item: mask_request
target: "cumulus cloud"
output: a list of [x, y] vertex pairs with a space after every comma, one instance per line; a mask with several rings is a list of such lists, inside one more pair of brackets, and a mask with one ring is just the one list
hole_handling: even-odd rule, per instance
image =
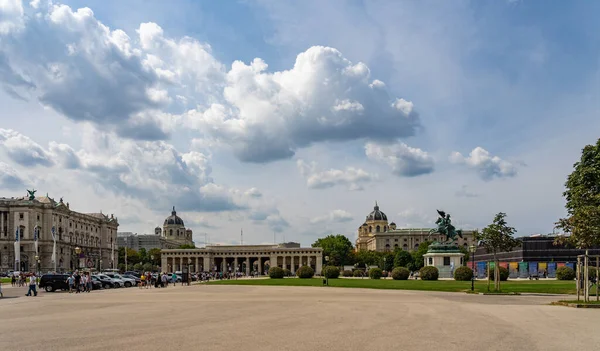
[[[403, 143], [399, 143], [388, 145], [383, 145], [372, 143], [367, 143], [365, 147], [365, 152], [368, 158], [380, 162], [384, 163], [391, 167], [394, 174], [400, 176], [413, 177], [434, 172], [434, 159], [426, 152], [418, 148], [413, 148]], [[401, 108], [409, 108], [405, 106]]]
[[495, 178], [505, 178], [517, 176], [517, 168], [511, 163], [502, 159], [497, 156], [491, 156], [489, 152], [481, 147], [475, 147], [470, 153], [468, 157], [463, 156], [461, 153], [457, 152], [452, 153], [449, 158], [452, 163], [464, 165], [476, 171], [484, 181], [489, 181]]
[[280, 233], [290, 226], [288, 221], [284, 219], [278, 210], [273, 207], [268, 208], [259, 208], [251, 210], [248, 217], [253, 223], [261, 225], [266, 224], [272, 232]]
[[12, 190], [23, 189], [26, 187], [26, 180], [23, 179], [15, 169], [11, 167], [6, 163], [0, 162], [0, 188]]
[[464, 185], [454, 194], [458, 197], [474, 198], [479, 196], [479, 194], [469, 191], [467, 185]]
[[50, 166], [54, 163], [50, 154], [42, 147], [28, 137], [21, 134], [13, 130], [0, 128], [0, 146], [4, 150], [11, 160], [23, 166], [30, 167], [39, 165], [44, 166]]
[[5, 34], [22, 29], [23, 25], [24, 25], [23, 20], [24, 11], [21, 0], [2, 0], [0, 3], [0, 35]]
[[343, 170], [333, 169], [322, 171], [317, 170], [317, 164], [314, 162], [308, 163], [302, 160], [298, 160], [297, 165], [302, 175], [306, 178], [307, 186], [313, 189], [321, 189], [330, 188], [339, 185], [343, 185], [347, 186], [349, 190], [363, 190], [363, 185], [372, 181], [378, 178], [378, 175], [369, 173], [359, 168], [349, 167]]
[[265, 62], [257, 57], [249, 65], [236, 60], [226, 76], [226, 84], [223, 90], [224, 103], [212, 103], [208, 108], [188, 112], [185, 117], [192, 127], [202, 131], [214, 139], [228, 141], [239, 159], [248, 162], [265, 162], [292, 157], [297, 149], [322, 141], [341, 141], [361, 139], [390, 140], [414, 135], [419, 125], [419, 117], [408, 101], [392, 98], [383, 83], [371, 79], [369, 67], [362, 63], [352, 63], [334, 48], [315, 46], [298, 55], [292, 69], [269, 73]]
[[398, 217], [397, 228], [428, 228], [435, 227], [436, 215], [428, 214], [413, 208], [409, 208], [398, 213]]
[[331, 223], [338, 223], [351, 221], [355, 218], [348, 212], [340, 209], [335, 209], [337, 210], [333, 210], [326, 215], [316, 217], [310, 220], [310, 224]]

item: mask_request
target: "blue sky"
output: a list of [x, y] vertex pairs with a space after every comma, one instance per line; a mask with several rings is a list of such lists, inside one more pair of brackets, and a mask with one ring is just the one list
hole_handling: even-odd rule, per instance
[[175, 204], [200, 243], [206, 231], [214, 242], [236, 242], [243, 226], [246, 242], [272, 242], [273, 233], [308, 245], [318, 237], [336, 232], [355, 240], [356, 230], [375, 202], [400, 226], [431, 226], [437, 208], [444, 208], [466, 229], [485, 227], [496, 212], [504, 211], [520, 235], [551, 232], [553, 223], [564, 214], [563, 183], [584, 145], [595, 142], [600, 130], [600, 24], [594, 19], [600, 8], [598, 2], [496, 1], [299, 1], [104, 1], [24, 2], [9, 0], [0, 2], [0, 105], [0, 189], [4, 196], [23, 195], [27, 186], [70, 200], [74, 208], [89, 212], [101, 210], [119, 215], [122, 231], [152, 232]]

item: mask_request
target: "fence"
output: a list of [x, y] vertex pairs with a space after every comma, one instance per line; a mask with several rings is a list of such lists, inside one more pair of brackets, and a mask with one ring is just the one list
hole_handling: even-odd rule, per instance
[[[555, 278], [557, 268], [565, 266], [575, 269], [575, 262], [499, 262], [500, 267], [508, 268], [509, 274], [509, 278], [518, 278], [539, 277]], [[469, 261], [469, 267], [476, 266], [476, 277], [482, 279], [487, 277], [487, 268], [489, 263], [490, 270], [494, 269], [494, 262], [487, 262], [475, 262], [475, 264]]]

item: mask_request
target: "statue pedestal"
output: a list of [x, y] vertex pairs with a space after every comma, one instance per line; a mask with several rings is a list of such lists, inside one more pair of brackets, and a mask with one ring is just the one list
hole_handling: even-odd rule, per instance
[[435, 266], [439, 272], [439, 278], [453, 278], [454, 270], [464, 264], [464, 254], [460, 251], [456, 245], [450, 244], [434, 243], [430, 245], [427, 253], [423, 255], [424, 259], [424, 266]]

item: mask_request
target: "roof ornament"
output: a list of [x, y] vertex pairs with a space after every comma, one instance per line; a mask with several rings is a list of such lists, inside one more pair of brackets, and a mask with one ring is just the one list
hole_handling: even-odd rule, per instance
[[172, 215], [176, 215], [175, 206], [173, 206], [172, 213]]
[[36, 191], [35, 189], [31, 190], [26, 189], [28, 190], [27, 191], [29, 196], [29, 200], [31, 201], [35, 199], [35, 195]]

